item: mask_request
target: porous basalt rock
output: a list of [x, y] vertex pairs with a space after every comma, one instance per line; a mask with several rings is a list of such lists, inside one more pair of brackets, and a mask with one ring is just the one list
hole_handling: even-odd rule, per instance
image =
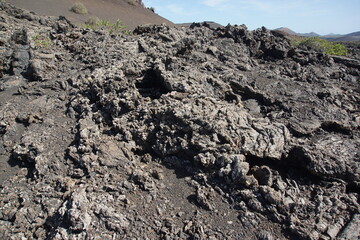
[[[358, 233], [359, 225], [359, 124], [359, 59], [341, 58], [294, 48], [285, 37], [263, 28], [251, 32], [244, 25], [212, 28], [205, 24], [194, 24], [189, 28], [175, 28], [164, 25], [138, 27], [133, 35], [109, 34], [105, 31], [77, 28], [65, 18], [42, 17], [0, 2], [1, 39], [0, 60], [1, 87], [0, 98], [0, 159], [8, 174], [1, 177], [0, 200], [0, 238], [9, 239], [276, 239], [351, 239]], [[39, 33], [49, 39], [51, 47], [35, 45]]]

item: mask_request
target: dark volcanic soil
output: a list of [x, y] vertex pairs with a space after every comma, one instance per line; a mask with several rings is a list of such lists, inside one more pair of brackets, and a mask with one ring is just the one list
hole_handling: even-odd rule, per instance
[[[127, 30], [134, 30], [135, 27], [142, 24], [160, 24], [164, 23], [172, 27], [174, 24], [168, 20], [154, 13], [142, 5], [142, 1], [138, 0], [24, 0], [7, 0], [7, 2], [17, 7], [29, 10], [45, 16], [65, 16], [66, 18], [79, 25], [84, 25], [85, 22], [91, 18], [96, 17], [103, 20], [107, 20], [113, 23], [120, 19], [127, 28]], [[88, 14], [77, 14], [69, 10], [77, 2], [82, 2], [88, 11]]]
[[359, 59], [329, 56], [316, 52], [293, 49], [285, 38], [263, 28], [249, 32], [244, 25], [213, 29], [198, 24], [179, 29], [163, 26], [138, 27], [131, 36], [77, 28], [64, 18], [41, 17], [0, 2], [0, 142], [1, 181], [0, 194], [0, 239], [296, 239], [358, 239], [360, 235], [359, 193], [360, 189], [359, 87], [360, 65]]

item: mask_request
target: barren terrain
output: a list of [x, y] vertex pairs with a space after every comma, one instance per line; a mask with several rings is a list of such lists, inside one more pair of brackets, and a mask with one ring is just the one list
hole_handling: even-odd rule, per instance
[[78, 28], [65, 18], [41, 16], [0, 2], [0, 161], [2, 166], [0, 193], [0, 239], [257, 239], [261, 240], [284, 239], [358, 239], [360, 235], [359, 191], [360, 187], [360, 131], [359, 92], [360, 62], [354, 53], [352, 58], [332, 56], [293, 48], [285, 37], [264, 28], [249, 32], [245, 26], [230, 26], [214, 29], [198, 24], [182, 28], [159, 25], [137, 27], [132, 35]]
[[[143, 24], [160, 24], [165, 23], [171, 27], [173, 23], [145, 8], [139, 0], [61, 0], [33, 0], [29, 1], [19, 0], [7, 0], [7, 2], [17, 7], [36, 12], [38, 14], [45, 16], [64, 16], [75, 24], [82, 25], [88, 20], [95, 17], [103, 20], [107, 20], [114, 23], [118, 20], [121, 20], [128, 30], [132, 30], [137, 26]], [[69, 10], [77, 2], [82, 2], [88, 11], [88, 14], [77, 14]]]

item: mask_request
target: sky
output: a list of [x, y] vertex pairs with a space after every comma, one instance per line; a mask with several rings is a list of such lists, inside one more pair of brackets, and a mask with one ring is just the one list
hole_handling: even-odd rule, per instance
[[330, 33], [343, 34], [360, 31], [360, 0], [142, 0], [146, 7], [154, 7], [157, 14], [175, 23], [183, 23], [209, 21], [213, 21], [225, 25], [229, 24], [236, 25], [245, 24], [251, 30], [264, 26], [269, 29], [275, 29], [281, 27], [287, 27], [296, 32], [301, 33], [315, 32], [322, 35], [325, 35]]

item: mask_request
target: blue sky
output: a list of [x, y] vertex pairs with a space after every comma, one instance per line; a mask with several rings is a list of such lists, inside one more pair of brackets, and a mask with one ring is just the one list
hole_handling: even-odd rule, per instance
[[264, 26], [271, 30], [280, 27], [287, 27], [299, 33], [315, 32], [321, 34], [336, 33], [343, 34], [360, 31], [360, 0], [142, 0], [147, 7], [154, 7], [156, 12], [160, 15], [176, 23], [210, 21], [214, 21], [224, 25], [231, 24], [245, 24], [251, 30]]

